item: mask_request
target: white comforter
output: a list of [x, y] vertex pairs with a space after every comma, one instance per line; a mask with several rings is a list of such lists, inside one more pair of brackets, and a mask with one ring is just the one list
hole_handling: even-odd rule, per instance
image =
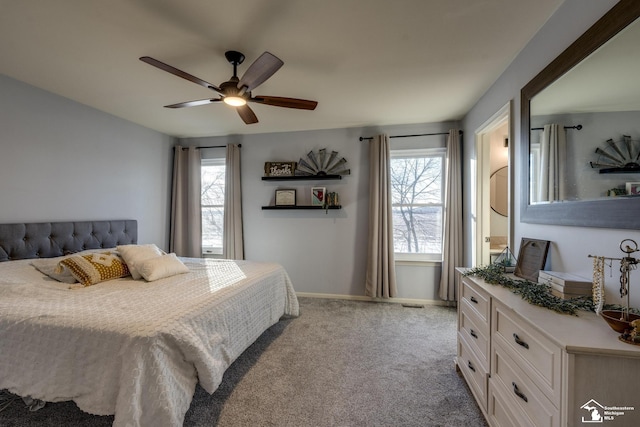
[[28, 260], [0, 263], [0, 389], [50, 402], [73, 400], [84, 412], [101, 415], [115, 414], [114, 426], [181, 426], [198, 382], [210, 393], [218, 387], [228, 366], [269, 327], [276, 323], [283, 314], [298, 316], [298, 302], [286, 271], [277, 264], [191, 259], [183, 259], [191, 272], [153, 282], [135, 281], [129, 278], [101, 283], [90, 287], [70, 290], [68, 285], [51, 280], [30, 266]]

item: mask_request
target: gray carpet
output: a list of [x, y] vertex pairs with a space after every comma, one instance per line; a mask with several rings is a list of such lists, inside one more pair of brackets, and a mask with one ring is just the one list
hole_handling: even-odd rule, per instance
[[[185, 426], [294, 426], [487, 426], [462, 378], [455, 371], [453, 361], [456, 350], [456, 309], [434, 306], [410, 308], [395, 304], [300, 298], [301, 314], [299, 318], [283, 320], [264, 333], [228, 370], [219, 389], [212, 396], [198, 387], [185, 420]], [[8, 427], [39, 426], [110, 426], [114, 417], [97, 417], [83, 413], [71, 402], [51, 404], [36, 412], [28, 412], [21, 401], [16, 401], [0, 414], [0, 425]]]

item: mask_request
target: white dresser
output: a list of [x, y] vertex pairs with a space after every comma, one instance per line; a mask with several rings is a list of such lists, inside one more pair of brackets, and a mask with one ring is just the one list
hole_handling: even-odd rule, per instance
[[458, 275], [458, 345], [456, 363], [490, 425], [507, 427], [522, 426], [585, 426], [595, 424], [614, 427], [626, 426], [635, 427], [640, 426], [640, 347], [619, 341], [618, 336], [597, 314], [580, 311], [577, 316], [559, 314], [548, 309], [531, 305], [502, 286], [489, 284], [472, 276], [466, 277]]

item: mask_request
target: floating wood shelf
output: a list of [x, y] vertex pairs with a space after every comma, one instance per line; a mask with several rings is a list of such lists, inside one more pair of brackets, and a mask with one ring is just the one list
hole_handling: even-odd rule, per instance
[[342, 175], [312, 175], [308, 176], [304, 175], [295, 175], [291, 176], [274, 176], [272, 177], [268, 176], [262, 177], [262, 180], [281, 181], [309, 180], [338, 180], [342, 179]]
[[626, 173], [640, 173], [640, 168], [636, 167], [632, 167], [628, 168], [611, 168], [599, 169], [599, 173], [601, 174], [605, 174]]
[[326, 207], [320, 206], [305, 205], [301, 205], [279, 206], [272, 205], [270, 206], [262, 206], [262, 210], [321, 210], [328, 209], [333, 210], [338, 209], [342, 209], [342, 205], [330, 206]]

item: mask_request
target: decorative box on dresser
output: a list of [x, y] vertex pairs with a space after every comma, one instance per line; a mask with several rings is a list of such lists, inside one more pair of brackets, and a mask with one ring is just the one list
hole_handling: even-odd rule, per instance
[[548, 309], [532, 305], [502, 286], [489, 284], [476, 277], [463, 275], [464, 269], [458, 269], [458, 341], [456, 363], [489, 424], [493, 426], [513, 427], [518, 426], [582, 426], [592, 422], [592, 415], [594, 408], [605, 426], [640, 426], [640, 347], [622, 342], [606, 322], [594, 313], [581, 311], [576, 315], [560, 314]]

